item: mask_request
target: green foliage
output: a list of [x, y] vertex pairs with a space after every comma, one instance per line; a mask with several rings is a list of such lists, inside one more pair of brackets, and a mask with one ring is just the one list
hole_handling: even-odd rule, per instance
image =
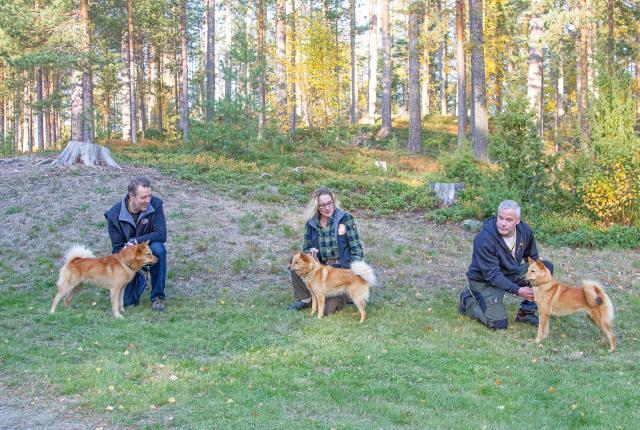
[[527, 112], [526, 101], [521, 98], [509, 103], [504, 111], [496, 116], [493, 122], [495, 129], [489, 141], [489, 153], [493, 160], [498, 163], [499, 168], [493, 178], [494, 182], [505, 189], [517, 194], [522, 203], [540, 203], [545, 192], [547, 163], [543, 151], [543, 144], [537, 133], [531, 114]]
[[610, 80], [607, 89], [596, 101], [593, 107], [591, 119], [591, 140], [589, 151], [583, 155], [585, 159], [578, 183], [582, 205], [594, 218], [605, 223], [631, 224], [640, 220], [640, 138], [634, 129], [636, 123], [634, 99], [630, 96], [632, 88], [628, 81]]

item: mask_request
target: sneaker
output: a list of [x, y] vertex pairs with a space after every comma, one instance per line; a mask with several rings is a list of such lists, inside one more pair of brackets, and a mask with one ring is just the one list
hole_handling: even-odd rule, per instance
[[158, 312], [164, 312], [166, 309], [166, 307], [163, 299], [157, 299], [153, 301], [151, 305], [152, 310]]
[[291, 311], [297, 311], [303, 309], [312, 307], [311, 306], [311, 302], [304, 302], [300, 300], [296, 300], [295, 302], [290, 305], [289, 305], [287, 309]]
[[530, 313], [518, 312], [518, 313], [515, 318], [515, 322], [518, 322], [527, 323], [537, 327], [539, 323], [539, 321], [538, 316], [534, 313]]

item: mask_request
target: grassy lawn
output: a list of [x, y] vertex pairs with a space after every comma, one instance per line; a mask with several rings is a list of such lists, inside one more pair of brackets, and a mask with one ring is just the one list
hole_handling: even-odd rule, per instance
[[[126, 164], [121, 172], [81, 168], [66, 170], [26, 163], [0, 169], [0, 212], [4, 225], [0, 241], [0, 388], [24, 403], [66, 398], [75, 406], [69, 416], [109, 428], [396, 429], [637, 428], [640, 417], [637, 388], [640, 383], [640, 325], [638, 321], [640, 256], [636, 250], [592, 250], [540, 245], [541, 255], [555, 263], [559, 278], [571, 282], [590, 277], [603, 281], [616, 308], [617, 351], [611, 355], [598, 341], [598, 331], [584, 315], [552, 320], [550, 337], [540, 346], [534, 344], [535, 328], [515, 323], [505, 332], [494, 332], [456, 313], [457, 293], [464, 284], [474, 233], [453, 225], [436, 225], [425, 221], [424, 212], [434, 204], [425, 184], [439, 169], [431, 158], [410, 156], [395, 149], [315, 148], [326, 159], [316, 166], [303, 165], [304, 153], [252, 152], [242, 157], [159, 145], [115, 148], [118, 159]], [[101, 256], [110, 251], [102, 213], [123, 194], [130, 176], [146, 173], [165, 202], [169, 232], [168, 312], [158, 315], [150, 311], [147, 294], [140, 306], [128, 309], [123, 322], [111, 317], [107, 295], [91, 286], [77, 296], [70, 311], [60, 306], [55, 316], [48, 313], [63, 252], [72, 242], [84, 243]], [[336, 185], [348, 210], [368, 209], [355, 212], [367, 260], [375, 267], [382, 284], [373, 290], [367, 321], [359, 325], [355, 306], [320, 321], [305, 312], [285, 311], [292, 298], [286, 266], [289, 255], [300, 247], [303, 220], [299, 219], [305, 195], [322, 180]], [[370, 168], [377, 158], [391, 163], [387, 173]], [[507, 302], [510, 319], [515, 315], [518, 302], [510, 297]], [[381, 211], [375, 209], [379, 201], [387, 202]], [[302, 164], [302, 174], [291, 169]]]
[[[152, 428], [444, 428], [634, 428], [640, 420], [636, 391], [639, 383], [637, 338], [621, 337], [617, 353], [609, 354], [597, 341], [597, 331], [583, 318], [575, 317], [553, 322], [551, 338], [540, 348], [533, 343], [534, 328], [517, 324], [505, 332], [492, 332], [455, 313], [455, 299], [449, 291], [434, 292], [416, 300], [374, 300], [369, 310], [370, 319], [359, 325], [354, 308], [320, 321], [303, 312], [291, 313], [282, 309], [289, 296], [281, 287], [263, 284], [258, 292], [243, 299], [171, 299], [168, 313], [155, 316], [146, 305], [128, 310], [125, 321], [117, 321], [109, 315], [107, 298], [91, 289], [79, 295], [74, 311], [61, 310], [54, 316], [47, 315], [52, 279], [33, 288], [2, 295], [2, 372], [6, 383], [19, 385], [28, 377], [65, 395], [77, 395], [84, 412], [98, 414], [116, 426]], [[617, 333], [637, 333], [637, 320], [627, 311], [619, 316]], [[638, 309], [637, 296], [631, 296], [628, 307]], [[508, 302], [511, 316], [516, 310], [516, 301]]]

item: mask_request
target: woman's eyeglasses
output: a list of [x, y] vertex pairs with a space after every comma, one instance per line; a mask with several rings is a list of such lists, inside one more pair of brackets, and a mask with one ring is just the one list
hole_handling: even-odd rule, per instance
[[318, 205], [319, 208], [324, 209], [328, 208], [333, 207], [334, 203], [332, 202], [327, 202]]

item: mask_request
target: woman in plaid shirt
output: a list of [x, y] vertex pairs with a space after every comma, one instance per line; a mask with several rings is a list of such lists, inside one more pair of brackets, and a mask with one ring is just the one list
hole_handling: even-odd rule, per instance
[[[303, 252], [316, 256], [322, 264], [349, 269], [352, 261], [363, 260], [363, 250], [353, 216], [339, 208], [339, 203], [333, 191], [323, 186], [314, 192], [305, 212], [305, 216], [308, 220], [305, 225]], [[300, 310], [311, 306], [311, 294], [300, 277], [292, 271], [291, 273], [295, 302], [289, 306], [289, 310]], [[336, 297], [327, 298], [325, 306], [325, 314], [329, 314], [341, 309], [348, 299], [345, 295]]]

